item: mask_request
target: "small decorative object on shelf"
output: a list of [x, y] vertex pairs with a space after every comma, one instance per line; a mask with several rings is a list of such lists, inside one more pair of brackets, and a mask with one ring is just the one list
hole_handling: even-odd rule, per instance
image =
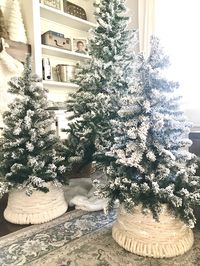
[[65, 103], [63, 102], [58, 102], [49, 100], [49, 104], [47, 110], [65, 110], [66, 108]]
[[66, 0], [63, 0], [63, 11], [71, 15], [78, 17], [82, 19], [87, 20], [87, 18], [85, 10], [81, 7], [70, 2]]
[[66, 38], [65, 39], [64, 34], [52, 31], [48, 31], [42, 34], [42, 44], [53, 46], [59, 48], [68, 50], [72, 50], [71, 41], [71, 39], [70, 38]]
[[88, 47], [87, 43], [88, 43], [87, 39], [80, 38], [78, 39], [73, 39], [73, 51], [79, 53], [84, 54], [88, 54], [88, 50], [87, 46]]
[[41, 3], [48, 6], [61, 10], [61, 4], [60, 0], [40, 0], [40, 4]]
[[49, 58], [43, 58], [42, 61], [43, 79], [44, 80], [51, 80], [52, 76], [52, 74], [50, 60]]
[[59, 81], [64, 82], [69, 82], [73, 79], [75, 78], [76, 72], [76, 66], [72, 65], [62, 64], [58, 64], [56, 67], [57, 74], [58, 78]]

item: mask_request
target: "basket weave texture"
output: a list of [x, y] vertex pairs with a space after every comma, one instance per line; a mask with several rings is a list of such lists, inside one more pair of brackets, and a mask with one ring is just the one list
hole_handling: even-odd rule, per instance
[[6, 208], [4, 212], [4, 218], [8, 221], [12, 223], [19, 224], [39, 224], [44, 223], [53, 219], [65, 213], [68, 207], [66, 200], [65, 202], [64, 193], [62, 188], [54, 186], [50, 183], [47, 183], [47, 187], [49, 188], [49, 192], [45, 193], [40, 191], [34, 191], [31, 196], [27, 196], [26, 190], [13, 190], [9, 192], [8, 203]]
[[192, 247], [194, 240], [193, 233], [191, 229], [184, 223], [180, 220], [169, 213], [166, 206], [164, 204], [162, 211], [159, 217], [159, 222], [154, 220], [151, 213], [143, 214], [140, 207], [135, 207], [131, 213], [127, 213], [125, 209], [122, 207], [119, 209], [117, 221], [114, 225], [112, 229], [112, 235], [115, 241], [121, 246], [125, 249], [135, 254], [143, 256], [158, 258], [163, 258], [172, 257], [184, 254], [186, 252]]

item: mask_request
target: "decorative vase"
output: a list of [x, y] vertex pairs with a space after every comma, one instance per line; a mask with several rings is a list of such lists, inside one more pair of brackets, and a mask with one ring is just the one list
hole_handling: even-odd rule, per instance
[[41, 191], [35, 191], [28, 197], [26, 193], [26, 189], [20, 190], [13, 190], [9, 192], [8, 201], [7, 207], [4, 212], [4, 218], [8, 221], [12, 223], [19, 224], [37, 224], [44, 223], [53, 219], [65, 213], [68, 207], [67, 202], [65, 201], [63, 189], [55, 186], [50, 183], [47, 183], [47, 187], [49, 188], [49, 192], [45, 193]]
[[117, 221], [114, 225], [112, 229], [112, 235], [115, 241], [121, 246], [125, 249], [135, 254], [143, 256], [158, 258], [164, 258], [177, 256], [182, 254], [189, 250], [192, 246], [194, 241], [193, 232], [187, 225], [177, 218], [173, 216], [169, 213], [166, 205], [163, 205], [163, 208], [160, 214], [158, 223], [152, 216], [153, 213], [143, 214], [140, 206], [135, 207], [129, 214], [122, 206], [119, 210]]

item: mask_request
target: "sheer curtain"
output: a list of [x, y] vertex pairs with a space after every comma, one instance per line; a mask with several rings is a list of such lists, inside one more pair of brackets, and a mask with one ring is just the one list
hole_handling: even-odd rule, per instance
[[180, 85], [180, 89], [179, 93], [183, 96], [183, 108], [188, 118], [193, 122], [195, 126], [200, 128], [200, 51], [200, 39], [199, 35], [200, 19], [200, 0], [156, 0], [155, 9], [155, 33], [160, 37], [165, 50], [170, 56], [171, 66], [169, 70], [169, 75], [175, 80], [179, 81]]

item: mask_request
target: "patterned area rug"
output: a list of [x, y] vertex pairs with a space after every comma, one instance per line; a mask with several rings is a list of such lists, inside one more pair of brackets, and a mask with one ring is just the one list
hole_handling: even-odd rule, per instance
[[183, 266], [200, 266], [200, 230], [194, 230], [195, 240], [193, 248], [188, 252], [182, 256], [169, 259], [154, 259], [137, 256], [126, 251], [119, 246], [111, 237], [111, 227], [116, 217], [114, 212], [107, 216], [100, 212], [87, 213], [82, 211], [74, 211], [68, 213], [57, 219], [46, 224], [28, 227], [5, 237], [0, 238], [0, 265], [5, 266], [16, 266], [21, 265], [40, 266], [44, 265], [53, 266], [144, 266], [170, 266], [174, 265]]

